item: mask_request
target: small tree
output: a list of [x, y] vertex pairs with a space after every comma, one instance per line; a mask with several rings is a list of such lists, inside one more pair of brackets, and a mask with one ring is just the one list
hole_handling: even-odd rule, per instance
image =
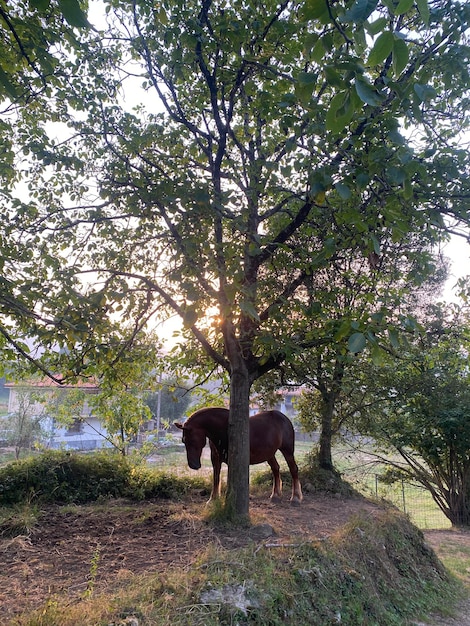
[[[364, 381], [364, 372], [370, 371], [370, 362], [379, 367], [387, 358], [387, 351], [399, 348], [401, 335], [409, 332], [417, 324], [412, 314], [419, 312], [419, 303], [440, 291], [447, 275], [445, 262], [431, 255], [425, 241], [418, 241], [415, 236], [409, 236], [398, 243], [390, 240], [382, 242], [382, 256], [369, 260], [348, 251], [336, 255], [329, 268], [317, 273], [315, 288], [310, 291], [306, 305], [312, 312], [309, 325], [309, 336], [317, 339], [311, 349], [297, 354], [282, 371], [284, 379], [306, 388], [296, 405], [302, 426], [308, 432], [319, 430], [318, 454], [314, 457], [322, 469], [333, 470], [332, 443], [342, 428], [347, 427], [357, 412], [374, 406], [378, 400], [367, 393], [367, 375]], [[272, 378], [263, 385], [279, 386], [279, 379]]]
[[157, 419], [162, 418], [171, 424], [182, 417], [187, 409], [191, 401], [191, 394], [187, 388], [179, 384], [174, 380], [168, 379], [161, 382], [158, 390], [150, 393], [146, 396], [145, 401], [151, 412], [153, 417]]
[[404, 477], [420, 484], [428, 490], [441, 510], [454, 526], [470, 526], [470, 372], [468, 366], [468, 356], [470, 349], [470, 312], [455, 305], [446, 306], [432, 306], [431, 316], [427, 320], [425, 329], [401, 356], [386, 366], [370, 372], [369, 391], [382, 397], [381, 410], [371, 412], [363, 411], [362, 431], [371, 435], [388, 451], [392, 450], [399, 455], [399, 461], [386, 459], [389, 466], [389, 479]]
[[31, 449], [32, 445], [41, 439], [42, 435], [42, 422], [44, 418], [43, 410], [37, 411], [38, 404], [37, 399], [33, 393], [26, 391], [19, 391], [17, 396], [18, 400], [18, 405], [16, 409], [6, 420], [7, 440], [10, 445], [14, 446], [15, 450], [15, 458], [19, 459], [22, 450]]
[[92, 398], [91, 403], [95, 415], [105, 424], [110, 435], [108, 439], [119, 452], [125, 457], [128, 453], [129, 445], [137, 435], [142, 424], [151, 418], [151, 414], [150, 410], [144, 401], [141, 394], [129, 389], [123, 389], [119, 391], [114, 389], [112, 393], [103, 393]]
[[[58, 388], [55, 394], [48, 399], [48, 412], [61, 424], [70, 424], [77, 419], [88, 422], [82, 411], [86, 401], [91, 412], [106, 429], [107, 435], [100, 432], [122, 455], [126, 455], [130, 443], [137, 435], [143, 423], [151, 418], [151, 412], [144, 399], [150, 390], [157, 386], [156, 377], [157, 366], [161, 366], [161, 358], [151, 336], [132, 341], [121, 338], [115, 344], [110, 336], [107, 343], [103, 343], [96, 352], [89, 352], [93, 359], [88, 371], [95, 374], [92, 379], [98, 392], [91, 394], [83, 390], [80, 385], [72, 389]], [[54, 353], [51, 357], [51, 362], [56, 366], [61, 363], [61, 354]], [[81, 381], [79, 377], [74, 377], [74, 381]], [[105, 360], [109, 367], [102, 366]]]

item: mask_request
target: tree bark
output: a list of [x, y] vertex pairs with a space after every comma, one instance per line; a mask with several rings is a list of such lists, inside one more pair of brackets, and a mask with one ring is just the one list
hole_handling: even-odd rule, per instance
[[249, 437], [249, 419], [250, 383], [249, 375], [246, 367], [241, 358], [239, 364], [232, 369], [230, 380], [230, 403], [228, 437], [228, 466], [227, 489], [225, 505], [225, 511], [229, 519], [239, 522], [249, 522], [249, 462], [250, 458]]
[[[318, 462], [320, 468], [332, 471], [334, 470], [332, 458], [332, 438], [338, 427], [333, 426], [337, 400], [341, 392], [341, 386], [344, 375], [344, 365], [338, 358], [335, 363], [330, 389], [323, 381], [319, 388], [322, 400], [321, 413], [321, 428], [319, 444], [319, 455]], [[318, 368], [319, 376], [319, 380], [322, 380], [321, 372], [322, 368], [320, 358]]]
[[323, 399], [322, 403], [321, 420], [321, 429], [319, 443], [319, 451], [318, 462], [321, 469], [333, 470], [332, 453], [332, 425], [334, 410], [334, 401], [332, 402], [330, 397]]

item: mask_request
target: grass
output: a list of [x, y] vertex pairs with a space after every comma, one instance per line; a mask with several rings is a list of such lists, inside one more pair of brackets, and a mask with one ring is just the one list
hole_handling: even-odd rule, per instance
[[0, 507], [0, 538], [4, 538], [22, 536], [29, 536], [37, 525], [39, 514], [39, 510], [37, 506], [33, 505], [29, 502], [24, 502], [11, 507]]
[[[244, 549], [226, 550], [217, 545], [210, 545], [187, 570], [171, 569], [162, 574], [133, 577], [129, 573], [118, 579], [105, 595], [89, 594], [73, 604], [65, 598], [53, 598], [36, 612], [16, 619], [15, 626], [91, 626], [128, 623], [155, 624], [162, 626], [296, 626], [300, 624], [319, 624], [329, 626], [340, 623], [349, 626], [402, 626], [444, 605], [451, 606], [455, 601], [455, 587], [431, 551], [425, 548], [421, 533], [396, 511], [389, 510], [376, 517], [356, 517], [328, 540], [291, 544], [253, 544]], [[89, 566], [92, 573], [95, 561]]]
[[467, 588], [470, 594], [470, 533], [466, 532], [462, 536], [450, 534], [446, 534], [441, 537], [433, 537], [433, 546], [441, 561], [448, 570]]
[[14, 460], [15, 460], [15, 452], [10, 448], [0, 448], [0, 467], [7, 464]]
[[[346, 626], [402, 626], [443, 607], [452, 607], [459, 596], [459, 589], [426, 545], [421, 532], [396, 510], [390, 508], [376, 517], [357, 517], [326, 540], [283, 545], [281, 541], [266, 545], [255, 544], [245, 549], [226, 550], [217, 545], [210, 545], [205, 552], [199, 554], [196, 564], [187, 569], [137, 577], [123, 571], [103, 596], [97, 591], [95, 583], [100, 554], [97, 548], [90, 559], [89, 586], [81, 599], [73, 603], [62, 597], [52, 598], [37, 611], [15, 619], [11, 626], [96, 626], [110, 624], [118, 626], [135, 617], [139, 624], [158, 624], [162, 626], [258, 626], [295, 626], [308, 623], [329, 626], [340, 623]], [[166, 448], [151, 465], [153, 469], [145, 468], [139, 482], [142, 492], [156, 495], [155, 488], [164, 497], [174, 497], [182, 485], [211, 475], [210, 461], [205, 459], [203, 473], [187, 470], [184, 448]], [[25, 501], [0, 510], [0, 532], [4, 537], [27, 536], [38, 522], [38, 509], [34, 501]], [[470, 546], [443, 539], [438, 551], [445, 566], [465, 584], [470, 584]], [[310, 443], [298, 448], [298, 462], [311, 449]], [[252, 467], [253, 476], [267, 471], [266, 464]], [[106, 504], [100, 500], [95, 506], [106, 514]], [[78, 466], [74, 466], [75, 479]]]
[[367, 497], [390, 501], [398, 508], [409, 516], [412, 521], [422, 530], [435, 529], [448, 529], [452, 527], [451, 523], [436, 504], [428, 491], [419, 486], [406, 483], [400, 481], [391, 485], [380, 482], [380, 475], [383, 470], [384, 466], [377, 463], [374, 456], [366, 451], [356, 452], [345, 446], [339, 446], [335, 451], [335, 463], [343, 477], [347, 481], [358, 491]]

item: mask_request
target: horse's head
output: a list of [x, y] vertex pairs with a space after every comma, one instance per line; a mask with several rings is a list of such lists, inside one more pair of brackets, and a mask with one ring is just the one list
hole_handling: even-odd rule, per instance
[[188, 464], [191, 469], [198, 470], [201, 466], [201, 457], [202, 451], [206, 443], [206, 435], [203, 429], [192, 424], [188, 424], [184, 425], [176, 422], [175, 426], [182, 430], [183, 435], [182, 437], [182, 441], [185, 445]]

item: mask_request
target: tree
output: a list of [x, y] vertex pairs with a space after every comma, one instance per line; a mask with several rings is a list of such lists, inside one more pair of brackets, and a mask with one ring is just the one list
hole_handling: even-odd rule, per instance
[[15, 450], [15, 458], [19, 459], [22, 450], [29, 449], [42, 438], [43, 431], [42, 426], [44, 415], [42, 411], [38, 412], [37, 407], [38, 399], [36, 394], [26, 391], [18, 391], [18, 399], [16, 408], [4, 421], [8, 435], [7, 440], [10, 445], [14, 446]]
[[25, 103], [41, 95], [42, 91], [47, 90], [49, 81], [53, 82], [60, 63], [59, 56], [53, 53], [64, 43], [70, 49], [78, 44], [72, 28], [90, 27], [86, 15], [82, 9], [78, 0], [19, 0], [14, 3], [8, 3], [3, 0], [0, 4], [0, 43], [2, 50], [2, 57], [0, 61], [0, 102], [6, 99], [12, 108], [21, 102]]
[[470, 394], [468, 362], [470, 331], [469, 307], [434, 305], [429, 312], [423, 328], [399, 359], [373, 373], [372, 392], [381, 397], [380, 410], [375, 409], [373, 414], [363, 412], [359, 428], [373, 436], [380, 446], [399, 454], [399, 460], [388, 459], [390, 479], [402, 478], [419, 483], [429, 491], [436, 503], [453, 525], [470, 526]]
[[[0, 60], [0, 144], [2, 155], [0, 169], [2, 217], [4, 221], [0, 238], [0, 269], [2, 277], [0, 284], [0, 347], [3, 353], [3, 363], [24, 359], [32, 365], [32, 370], [50, 374], [31, 349], [31, 344], [47, 343], [54, 331], [64, 332], [60, 318], [41, 310], [41, 301], [47, 301], [46, 292], [52, 287], [51, 270], [57, 262], [54, 251], [51, 257], [35, 232], [23, 228], [22, 221], [25, 215], [37, 215], [35, 204], [22, 187], [23, 175], [26, 170], [33, 176], [32, 160], [40, 160], [45, 166], [53, 160], [54, 154], [44, 126], [65, 120], [64, 112], [67, 107], [66, 86], [69, 79], [69, 60], [80, 46], [79, 33], [90, 26], [79, 0], [18, 0], [11, 2], [0, 0], [0, 45], [2, 52]], [[49, 104], [55, 98], [62, 101], [62, 114]], [[50, 328], [49, 337], [43, 336], [46, 328]]]
[[[145, 401], [150, 389], [157, 388], [158, 367], [162, 366], [161, 358], [155, 348], [158, 343], [147, 343], [143, 335], [126, 346], [124, 353], [116, 355], [113, 347], [107, 344], [96, 346], [96, 351], [92, 353], [89, 371], [95, 373], [92, 381], [95, 387], [92, 393], [85, 391], [80, 383], [85, 379], [72, 377], [79, 383], [75, 386], [65, 388], [59, 385], [54, 393], [45, 398], [47, 413], [61, 424], [72, 425], [76, 420], [87, 421], [82, 413], [86, 403], [94, 417], [98, 418], [108, 433], [105, 437], [123, 456], [127, 455], [130, 443], [134, 440], [143, 424], [151, 418], [151, 412]], [[60, 381], [70, 380], [70, 376], [61, 376]], [[57, 354], [58, 358], [64, 357], [64, 364], [68, 355]], [[106, 353], [100, 357], [98, 348]], [[105, 361], [108, 361], [108, 367], [102, 368]], [[55, 368], [57, 364], [55, 358], [53, 362]], [[100, 377], [96, 374], [102, 369]]]
[[[78, 116], [56, 104], [68, 127], [69, 138], [59, 142], [41, 137], [48, 159], [34, 152], [31, 185], [35, 205], [15, 207], [22, 233], [47, 233], [47, 272], [60, 277], [60, 291], [34, 287], [43, 315], [52, 309], [63, 325], [50, 333], [74, 346], [77, 367], [85, 372], [90, 361], [80, 361], [83, 338], [91, 327], [84, 312], [91, 307], [97, 327], [105, 329], [107, 317], [117, 310], [123, 319], [146, 321], [176, 312], [183, 320], [182, 364], [196, 368], [224, 370], [230, 377], [229, 459], [226, 510], [238, 518], [248, 516], [249, 455], [248, 424], [250, 390], [253, 382], [299, 353], [318, 344], [305, 323], [315, 312], [308, 308], [310, 277], [329, 265], [340, 251], [352, 249], [373, 262], [380, 256], [382, 239], [398, 240], [412, 230], [437, 241], [447, 216], [466, 224], [468, 153], [454, 148], [450, 138], [465, 127], [469, 79], [465, 35], [470, 9], [457, 3], [365, 2], [223, 2], [119, 2], [106, 3], [107, 20], [104, 34], [87, 33], [75, 59], [69, 59], [66, 103], [80, 111]], [[142, 80], [151, 104], [130, 110], [117, 99], [122, 82], [137, 75]], [[352, 320], [347, 333], [368, 337]], [[406, 130], [413, 123], [416, 139]]]
[[100, 392], [90, 397], [89, 403], [95, 416], [105, 425], [110, 437], [111, 442], [123, 456], [127, 455], [129, 444], [137, 435], [142, 425], [150, 419], [152, 415], [150, 409], [145, 400], [149, 389], [156, 388], [156, 367], [161, 365], [160, 358], [153, 345], [136, 340], [123, 356], [117, 360], [111, 368], [106, 368], [104, 373], [99, 382]]
[[163, 380], [158, 390], [146, 395], [145, 402], [150, 409], [153, 417], [159, 420], [161, 416], [166, 421], [171, 424], [182, 417], [187, 409], [191, 401], [191, 396], [190, 391], [175, 380]]
[[[388, 360], [388, 352], [399, 353], [402, 339], [417, 327], [417, 318], [425, 302], [439, 294], [447, 275], [444, 261], [429, 254], [426, 248], [426, 242], [411, 236], [398, 243], [382, 242], [382, 256], [373, 267], [358, 268], [365, 261], [351, 256], [335, 259], [323, 275], [316, 278], [324, 284], [315, 291], [315, 306], [329, 322], [315, 326], [312, 321], [311, 333], [316, 331], [325, 340], [315, 347], [299, 355], [283, 372], [283, 377], [293, 384], [305, 386], [310, 390], [302, 395], [298, 405], [302, 425], [307, 430], [319, 429], [318, 464], [321, 469], [333, 470], [332, 445], [334, 437], [351, 422], [357, 411], [376, 405], [376, 400], [364, 391], [368, 385], [364, 381], [370, 374], [370, 362], [379, 367]], [[370, 309], [374, 301], [377, 305], [372, 315]], [[356, 331], [351, 335], [351, 327]]]

